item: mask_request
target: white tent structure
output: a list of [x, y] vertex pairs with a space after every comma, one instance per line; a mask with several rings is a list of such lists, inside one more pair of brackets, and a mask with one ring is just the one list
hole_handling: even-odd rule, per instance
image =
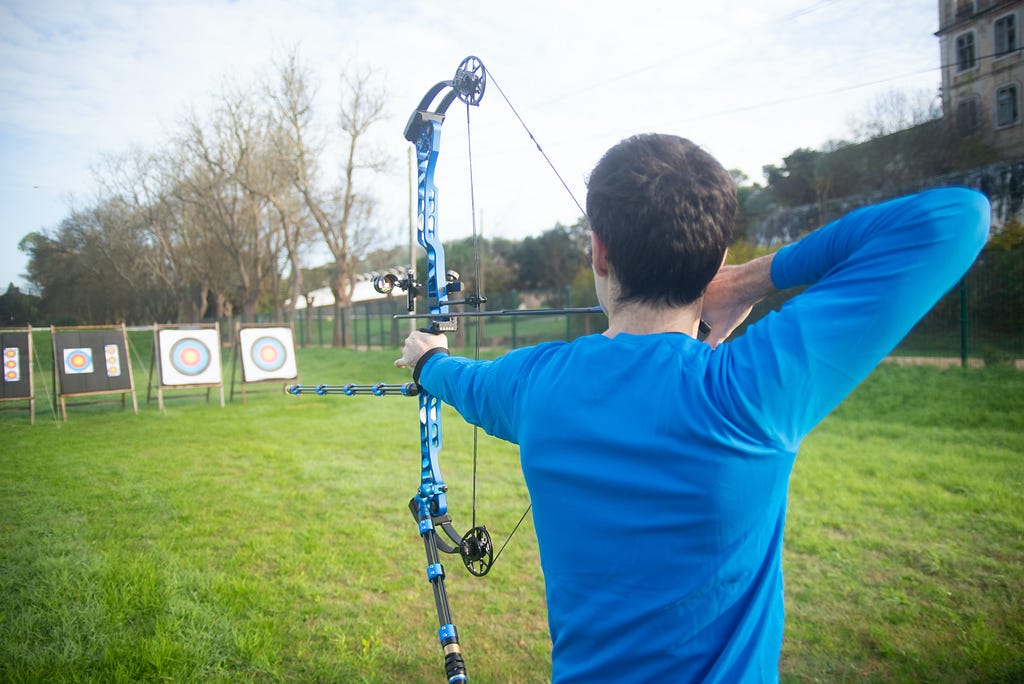
[[[358, 274], [353, 288], [351, 300], [352, 304], [385, 299], [390, 296], [377, 292], [373, 287], [372, 278], [380, 273]], [[302, 310], [308, 307], [314, 308], [332, 306], [335, 300], [330, 288], [324, 287], [313, 291], [306, 297], [299, 299], [296, 304], [296, 310]], [[394, 269], [388, 272], [404, 277], [405, 270]], [[390, 297], [401, 295], [403, 293], [397, 292]]]

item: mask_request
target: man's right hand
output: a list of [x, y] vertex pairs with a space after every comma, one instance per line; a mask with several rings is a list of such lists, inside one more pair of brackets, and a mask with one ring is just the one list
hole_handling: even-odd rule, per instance
[[704, 341], [714, 348], [725, 340], [747, 317], [755, 304], [775, 290], [770, 274], [771, 265], [774, 254], [757, 258], [740, 265], [726, 265], [721, 268], [707, 288], [703, 298], [701, 317], [711, 328]]

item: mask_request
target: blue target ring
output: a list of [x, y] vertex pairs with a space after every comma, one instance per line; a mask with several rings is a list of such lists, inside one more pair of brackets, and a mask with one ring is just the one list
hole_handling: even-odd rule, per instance
[[175, 370], [183, 375], [194, 376], [201, 374], [209, 367], [211, 360], [210, 350], [204, 343], [197, 339], [188, 337], [180, 339], [170, 349], [170, 361]]
[[263, 336], [253, 342], [250, 353], [250, 357], [257, 367], [263, 371], [270, 372], [280, 369], [285, 363], [287, 359], [287, 353], [283, 344], [276, 338], [269, 336]]

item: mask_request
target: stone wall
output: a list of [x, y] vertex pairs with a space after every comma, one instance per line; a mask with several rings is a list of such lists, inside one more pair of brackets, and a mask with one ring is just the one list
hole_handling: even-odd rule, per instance
[[[992, 206], [992, 227], [997, 232], [1006, 223], [1014, 220], [1024, 223], [1024, 160], [995, 163], [967, 171], [953, 173], [933, 178], [919, 185], [917, 189], [953, 186], [963, 186], [979, 190], [989, 198]], [[751, 220], [746, 236], [748, 240], [762, 247], [771, 247], [791, 242], [821, 225], [858, 208], [891, 198], [882, 193], [827, 200], [823, 206], [819, 204], [788, 208], [777, 208], [763, 217]], [[891, 195], [906, 194], [902, 191]]]

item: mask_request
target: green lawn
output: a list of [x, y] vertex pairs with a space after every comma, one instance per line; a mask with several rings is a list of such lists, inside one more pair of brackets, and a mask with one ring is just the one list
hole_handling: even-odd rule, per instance
[[[0, 413], [0, 681], [21, 682], [318, 682], [442, 682], [443, 666], [421, 541], [406, 505], [418, 482], [418, 429], [415, 398], [287, 396], [262, 385], [243, 407], [238, 397], [226, 407], [171, 392], [165, 415], [144, 401], [150, 351], [144, 336], [133, 336], [140, 415], [114, 405], [70, 405], [68, 423], [56, 423], [42, 396], [35, 427], [24, 412]], [[1024, 679], [1024, 376], [1003, 368], [974, 371], [882, 367], [806, 441], [794, 473], [786, 547], [787, 627], [781, 673], [785, 682], [1016, 682]], [[456, 558], [447, 562], [449, 592], [471, 679], [477, 682], [541, 682], [547, 679], [549, 652], [542, 584], [532, 527], [526, 522], [486, 579], [471, 578]], [[481, 435], [478, 513], [500, 545], [528, 503], [514, 448]], [[309, 384], [406, 380], [406, 374], [389, 366], [396, 352], [300, 350], [301, 381]], [[468, 527], [471, 516], [472, 431], [449, 413], [442, 462], [455, 522]], [[49, 351], [36, 340], [37, 357]]]

